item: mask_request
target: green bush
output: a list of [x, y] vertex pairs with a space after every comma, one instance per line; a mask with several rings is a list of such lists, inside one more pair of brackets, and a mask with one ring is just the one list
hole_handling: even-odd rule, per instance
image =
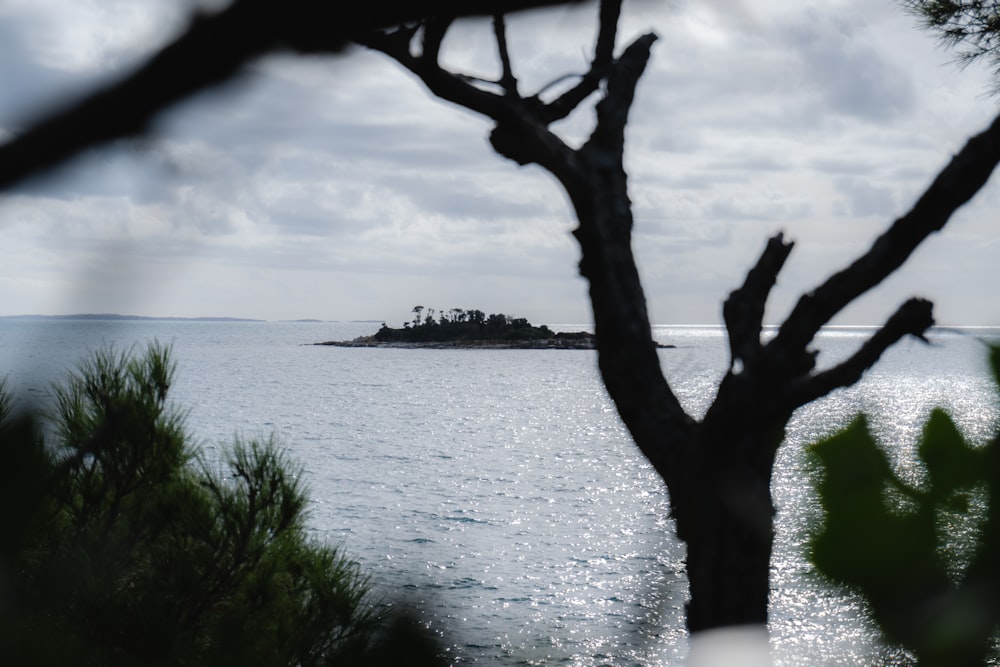
[[[817, 488], [824, 513], [822, 524], [814, 527], [810, 547], [812, 560], [822, 574], [862, 595], [872, 616], [889, 640], [911, 649], [921, 665], [984, 665], [1000, 623], [1000, 434], [983, 447], [970, 447], [947, 413], [935, 409], [925, 425], [917, 453], [926, 473], [923, 485], [909, 485], [894, 473], [887, 457], [871, 435], [862, 416], [844, 431], [812, 447], [812, 455], [820, 473]], [[1000, 385], [1000, 348], [992, 348], [991, 362], [995, 379]]]
[[0, 444], [5, 462], [0, 468], [0, 664], [41, 665], [296, 665], [371, 664], [380, 650], [372, 641], [380, 625], [364, 575], [337, 550], [307, 538], [303, 522], [307, 499], [300, 472], [272, 440], [234, 443], [222, 465], [209, 463], [195, 452], [183, 428], [183, 416], [166, 401], [174, 369], [167, 349], [154, 343], [140, 356], [111, 351], [98, 352], [54, 389], [54, 407], [45, 419], [11, 416], [9, 394], [0, 387]]

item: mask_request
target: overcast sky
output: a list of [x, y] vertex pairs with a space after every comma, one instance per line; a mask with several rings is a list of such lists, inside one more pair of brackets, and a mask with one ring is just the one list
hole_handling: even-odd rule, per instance
[[[92, 152], [57, 173], [0, 195], [0, 314], [110, 312], [158, 316], [227, 316], [269, 319], [377, 319], [399, 324], [416, 304], [443, 309], [463, 307], [527, 317], [537, 323], [590, 322], [585, 282], [578, 276], [572, 214], [553, 179], [536, 167], [521, 168], [494, 155], [485, 139], [491, 126], [473, 114], [432, 99], [417, 81], [381, 55], [357, 49], [340, 58], [273, 57], [253, 64], [240, 82], [183, 104], [159, 118], [155, 135]], [[891, 0], [626, 1], [619, 46], [650, 29], [661, 35], [637, 95], [627, 137], [626, 161], [636, 222], [635, 245], [654, 323], [719, 323], [722, 300], [740, 281], [770, 235], [782, 229], [797, 243], [768, 309], [767, 321], [778, 322], [797, 296], [849, 262], [906, 209], [968, 136], [987, 127], [998, 108], [985, 66], [958, 70], [950, 55]], [[186, 4], [177, 0], [5, 0], [0, 6], [0, 137], [16, 131], [39, 109], [127, 72], [184, 25]], [[1000, 325], [999, 174], [943, 231], [930, 239], [902, 271], [838, 320], [842, 324], [880, 324], [900, 301], [915, 294], [933, 299], [940, 323]], [[512, 54], [524, 91], [585, 68], [594, 35], [596, 7], [586, 6], [521, 15], [508, 25]], [[461, 23], [446, 43], [447, 61], [479, 75], [496, 74], [488, 23]], [[585, 137], [592, 115], [589, 105], [560, 128], [573, 141]]]

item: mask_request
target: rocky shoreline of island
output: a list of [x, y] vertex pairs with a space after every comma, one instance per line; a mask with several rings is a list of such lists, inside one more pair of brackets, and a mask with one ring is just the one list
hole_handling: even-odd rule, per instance
[[[434, 310], [416, 306], [413, 310], [415, 317], [400, 328], [388, 327], [384, 322], [377, 333], [347, 341], [323, 341], [313, 345], [356, 348], [369, 347], [412, 349], [545, 349], [590, 350], [596, 349], [596, 336], [587, 331], [565, 332], [554, 332], [546, 325], [535, 326], [523, 318], [515, 318], [501, 313], [488, 315], [479, 310], [454, 309], [438, 313]], [[675, 346], [656, 344], [661, 348], [671, 348]]]
[[475, 339], [410, 342], [398, 341], [380, 341], [371, 336], [364, 336], [348, 341], [327, 341], [315, 343], [313, 345], [356, 348], [369, 347], [408, 349], [564, 349], [589, 350], [596, 349], [595, 337], [591, 334], [586, 334], [587, 337], [574, 338], [553, 336], [552, 338], [519, 340], [513, 339], [503, 340]]

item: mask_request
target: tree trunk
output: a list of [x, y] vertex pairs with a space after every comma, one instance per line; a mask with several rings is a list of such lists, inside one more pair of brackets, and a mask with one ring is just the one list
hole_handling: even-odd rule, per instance
[[652, 340], [642, 287], [631, 249], [632, 221], [621, 154], [612, 145], [608, 151], [592, 143], [578, 154], [582, 159], [574, 178], [562, 178], [581, 224], [574, 233], [582, 249], [581, 273], [587, 278], [598, 340], [599, 365], [603, 380], [633, 438], [667, 485], [680, 538], [688, 544], [687, 563], [691, 598], [687, 610], [688, 629], [693, 632], [735, 625], [767, 623], [770, 560], [774, 531], [770, 482], [774, 453], [781, 441], [788, 414], [763, 414], [750, 408], [758, 404], [749, 376], [729, 375], [720, 389], [720, 394], [704, 423], [698, 424], [685, 413], [663, 377], [656, 347]]
[[740, 426], [713, 429], [703, 424], [693, 444], [694, 460], [688, 465], [683, 478], [668, 485], [678, 536], [687, 544], [687, 568], [691, 598], [687, 606], [688, 631], [695, 632], [733, 625], [767, 624], [770, 559], [774, 535], [773, 522], [774, 508], [770, 492], [770, 467], [762, 468], [754, 458], [757, 451], [776, 448], [778, 441], [754, 431], [739, 432]]
[[734, 625], [767, 624], [770, 560], [774, 534], [770, 484], [774, 455], [783, 437], [790, 412], [760, 412], [761, 401], [754, 389], [770, 383], [758, 381], [748, 369], [745, 375], [728, 375], [710, 412], [700, 424], [688, 417], [665, 381], [651, 333], [641, 283], [631, 249], [632, 220], [626, 190], [626, 176], [620, 161], [590, 144], [579, 156], [585, 158], [579, 178], [567, 184], [580, 225], [575, 234], [582, 248], [581, 272], [589, 281], [602, 378], [632, 436], [667, 485], [680, 538], [686, 542], [690, 600], [687, 609], [687, 625], [691, 633]]

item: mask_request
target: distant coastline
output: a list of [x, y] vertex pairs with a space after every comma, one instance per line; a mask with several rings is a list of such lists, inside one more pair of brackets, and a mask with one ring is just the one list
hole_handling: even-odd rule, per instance
[[159, 317], [115, 314], [105, 313], [86, 313], [84, 314], [54, 315], [0, 315], [0, 319], [7, 320], [78, 320], [101, 321], [181, 321], [204, 322], [264, 322], [265, 320], [229, 317]]
[[366, 336], [347, 341], [327, 341], [315, 343], [312, 345], [353, 348], [370, 348], [374, 347], [404, 349], [540, 349], [589, 350], [596, 349], [596, 340], [588, 333], [586, 337], [576, 338], [556, 335], [550, 338], [536, 339], [466, 339], [446, 341], [422, 341], [416, 342], [394, 341], [378, 341], [372, 336]]
[[[268, 322], [273, 320], [250, 318], [212, 316], [198, 317], [123, 315], [115, 313], [81, 313], [77, 314], [55, 315], [28, 314], [10, 315], [0, 315], [0, 320], [78, 320], [101, 321], [146, 321], [211, 322]], [[297, 319], [282, 319], [273, 321], [284, 323], [320, 323], [324, 324], [345, 322], [341, 320], [326, 320], [315, 318], [301, 318]], [[361, 319], [345, 321], [349, 323], [365, 323], [378, 324], [383, 320]]]

